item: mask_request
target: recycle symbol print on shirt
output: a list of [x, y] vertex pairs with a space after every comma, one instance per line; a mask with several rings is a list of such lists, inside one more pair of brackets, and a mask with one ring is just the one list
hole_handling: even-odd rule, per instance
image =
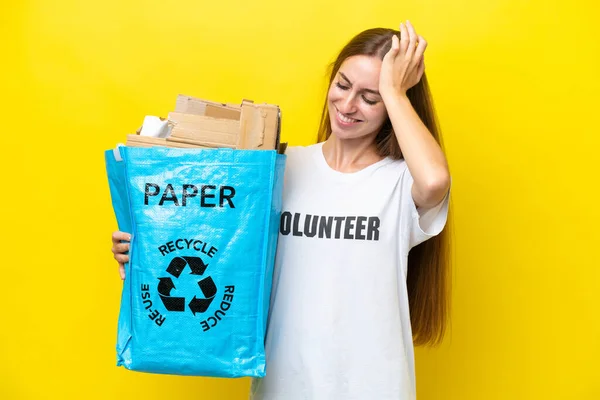
[[[187, 305], [194, 316], [197, 313], [204, 313], [209, 307], [215, 297], [217, 292], [217, 288], [212, 278], [209, 276], [197, 281], [199, 287], [202, 295], [198, 292], [199, 298], [195, 294]], [[177, 256], [171, 260], [166, 270], [166, 272], [178, 280], [186, 266], [189, 266], [192, 278], [196, 279], [203, 275], [209, 264], [205, 264], [200, 257]], [[168, 276], [159, 278], [158, 291], [160, 297], [167, 311], [186, 312], [186, 297], [179, 297], [175, 294], [170, 294], [174, 288], [176, 293], [176, 287], [171, 277]]]

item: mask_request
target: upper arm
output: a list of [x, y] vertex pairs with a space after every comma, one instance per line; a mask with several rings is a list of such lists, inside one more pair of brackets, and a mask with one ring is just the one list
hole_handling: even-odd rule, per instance
[[407, 169], [402, 179], [405, 192], [411, 193], [403, 199], [403, 215], [408, 217], [405, 227], [407, 229], [409, 244], [409, 249], [440, 233], [446, 223], [450, 193], [450, 183], [445, 187], [441, 187], [423, 198], [419, 197], [420, 193], [416, 189], [417, 185], [413, 180], [409, 170]]
[[440, 204], [449, 192], [451, 179], [449, 176], [435, 181], [430, 184], [420, 186], [413, 182], [411, 190], [411, 194], [414, 202], [417, 208], [426, 210], [434, 207]]

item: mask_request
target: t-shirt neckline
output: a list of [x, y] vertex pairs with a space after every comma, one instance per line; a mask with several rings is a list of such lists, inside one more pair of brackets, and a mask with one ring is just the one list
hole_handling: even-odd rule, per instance
[[386, 157], [362, 169], [355, 172], [344, 172], [338, 171], [330, 167], [325, 158], [323, 151], [323, 147], [324, 141], [316, 144], [313, 154], [318, 168], [325, 173], [339, 178], [349, 180], [357, 178], [368, 173], [371, 171], [389, 163], [393, 161], [390, 157]]

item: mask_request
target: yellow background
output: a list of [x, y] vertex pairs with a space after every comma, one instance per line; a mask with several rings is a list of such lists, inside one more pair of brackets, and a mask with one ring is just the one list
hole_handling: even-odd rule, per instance
[[110, 249], [109, 235], [115, 228], [102, 154], [140, 126], [145, 115], [165, 115], [174, 108], [177, 93], [236, 103], [245, 98], [281, 105], [283, 114], [283, 138], [294, 145], [313, 143], [325, 86], [325, 67], [351, 35], [373, 26], [397, 27], [400, 20], [409, 19], [428, 40], [427, 69], [452, 170], [455, 253], [452, 329], [441, 347], [416, 351], [418, 392], [420, 400], [600, 399], [600, 277], [598, 255], [598, 186], [600, 34], [598, 4], [592, 1], [523, 0], [321, 1], [179, 1], [130, 0], [82, 1], [4, 1], [0, 8], [2, 144], [2, 256], [0, 323], [0, 399], [102, 399], [106, 398], [159, 399], [244, 399], [250, 380], [213, 379], [142, 374], [115, 367], [116, 325], [121, 285]]

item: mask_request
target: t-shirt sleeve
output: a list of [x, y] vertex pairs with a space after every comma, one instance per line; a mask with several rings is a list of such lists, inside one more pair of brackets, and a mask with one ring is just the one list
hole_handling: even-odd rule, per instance
[[412, 186], [414, 181], [410, 171], [406, 168], [401, 179], [402, 183], [401, 213], [406, 216], [403, 228], [407, 231], [403, 233], [408, 236], [408, 250], [437, 235], [443, 230], [447, 220], [450, 189], [442, 201], [434, 207], [426, 209], [421, 208], [417, 208], [412, 197]]

